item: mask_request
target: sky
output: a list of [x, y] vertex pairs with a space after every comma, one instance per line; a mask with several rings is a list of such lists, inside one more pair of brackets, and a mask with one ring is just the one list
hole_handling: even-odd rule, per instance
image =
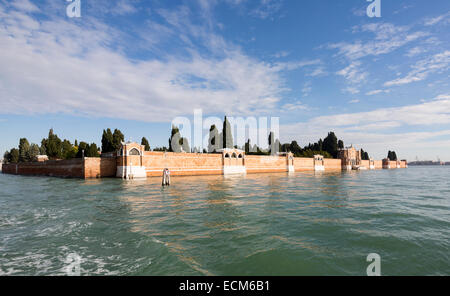
[[101, 143], [102, 130], [106, 128], [120, 128], [128, 140], [139, 141], [144, 135], [153, 147], [167, 145], [172, 120], [178, 116], [192, 117], [195, 109], [202, 109], [203, 116], [262, 117], [279, 117], [281, 143], [297, 140], [302, 147], [323, 137], [331, 130], [348, 145], [352, 144], [369, 152], [370, 156], [379, 159], [386, 157], [388, 150], [395, 150], [400, 159], [438, 159], [450, 161], [450, 1], [446, 0], [398, 0], [381, 0], [381, 17], [367, 17], [366, 9], [371, 3], [364, 0], [189, 0], [183, 1], [141, 0], [81, 0], [81, 18], [69, 18], [65, 8], [71, 3], [64, 0], [0, 0], [0, 153], [18, 145], [19, 139], [25, 136], [31, 142], [40, 143], [51, 127], [61, 139]]

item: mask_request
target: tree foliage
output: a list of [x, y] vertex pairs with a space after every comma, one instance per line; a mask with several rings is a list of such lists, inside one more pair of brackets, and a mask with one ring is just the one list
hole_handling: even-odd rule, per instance
[[25, 138], [21, 138], [19, 141], [19, 162], [26, 162], [30, 161], [30, 146], [29, 141]]
[[222, 130], [223, 138], [223, 148], [233, 148], [233, 140], [231, 126], [226, 116], [225, 115], [223, 126], [223, 132]]
[[149, 151], [151, 150], [150, 145], [148, 141], [144, 136], [141, 140], [141, 145], [145, 146], [145, 151]]
[[398, 159], [395, 151], [389, 151], [388, 154], [387, 158], [392, 161], [397, 161]]
[[113, 139], [113, 134], [110, 128], [103, 130], [103, 131], [101, 143], [102, 143], [101, 147], [103, 153], [114, 152]]

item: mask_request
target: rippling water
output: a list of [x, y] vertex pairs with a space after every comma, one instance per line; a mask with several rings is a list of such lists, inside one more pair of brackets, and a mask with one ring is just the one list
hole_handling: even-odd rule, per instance
[[344, 275], [365, 275], [367, 266], [366, 258], [369, 253], [378, 253], [381, 257], [381, 271], [383, 275], [450, 275], [450, 167], [415, 167], [407, 169], [338, 173], [261, 174], [226, 178], [222, 176], [188, 177], [173, 178], [171, 188], [161, 188], [159, 179], [124, 181], [119, 179], [81, 180], [0, 175], [0, 275], [64, 275], [68, 254], [77, 253], [81, 258], [81, 275]]

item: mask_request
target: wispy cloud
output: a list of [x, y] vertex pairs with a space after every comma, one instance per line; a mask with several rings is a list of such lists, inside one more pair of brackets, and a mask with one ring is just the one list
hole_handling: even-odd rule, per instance
[[[442, 137], [450, 135], [450, 129], [444, 128], [450, 124], [450, 98], [449, 94], [443, 94], [430, 101], [420, 104], [397, 107], [376, 109], [372, 111], [322, 116], [316, 117], [306, 122], [281, 126], [282, 141], [289, 141], [293, 139], [297, 139], [304, 143], [316, 141], [319, 135], [325, 135], [330, 129], [337, 133], [338, 137], [374, 153], [380, 157], [384, 157], [384, 153], [387, 153], [387, 149], [399, 149], [405, 157], [412, 157], [416, 152], [417, 147], [431, 145], [435, 142], [442, 144]], [[417, 126], [427, 127], [441, 125], [442, 129], [426, 132], [414, 132], [412, 127]], [[440, 146], [439, 149], [450, 148], [450, 142], [446, 141], [446, 146]], [[401, 132], [395, 128], [408, 127], [406, 132]], [[386, 129], [391, 131], [386, 133]]]
[[357, 89], [356, 85], [358, 85], [364, 82], [367, 78], [369, 74], [365, 71], [361, 69], [361, 65], [362, 65], [360, 61], [353, 61], [350, 65], [341, 70], [336, 73], [337, 74], [344, 77], [344, 78], [352, 85], [345, 90], [347, 90], [352, 93], [356, 93], [359, 92]]
[[250, 12], [250, 15], [263, 19], [265, 19], [271, 17], [275, 14], [281, 9], [283, 0], [260, 0], [259, 5], [254, 9]]
[[[198, 27], [190, 22], [189, 10], [179, 10], [176, 15], [159, 11], [172, 29], [185, 36], [188, 45], [188, 38], [196, 38], [211, 54], [201, 52], [191, 43], [189, 55], [179, 56], [167, 54], [161, 59], [131, 60], [120, 50], [116, 50], [117, 44], [110, 46], [120, 32], [103, 23], [83, 18], [83, 27], [77, 23], [63, 18], [37, 20], [28, 14], [29, 10], [11, 8], [0, 21], [0, 76], [4, 77], [0, 82], [0, 108], [3, 113], [26, 114], [57, 112], [148, 121], [171, 121], [174, 116], [191, 113], [193, 108], [202, 108], [205, 113], [225, 113], [233, 114], [266, 112], [275, 109], [285, 88], [280, 72], [284, 68], [268, 64], [248, 56], [237, 47], [224, 41], [221, 37], [203, 27]], [[4, 6], [0, 3], [0, 10], [5, 10]], [[302, 67], [301, 62], [294, 67]]]
[[444, 14], [433, 18], [429, 18], [425, 20], [424, 25], [427, 26], [431, 26], [435, 25], [439, 23], [446, 23], [444, 24], [450, 23], [450, 11]]
[[354, 27], [353, 29], [354, 33], [361, 32], [368, 32], [373, 34], [375, 38], [368, 41], [362, 41], [358, 40], [352, 43], [346, 42], [335, 43], [329, 45], [329, 48], [338, 50], [338, 54], [344, 56], [350, 60], [354, 60], [369, 56], [376, 56], [389, 53], [411, 42], [423, 37], [428, 36], [428, 33], [419, 31], [412, 33], [408, 27], [401, 26], [397, 26], [387, 23], [372, 23], [366, 25]]
[[450, 51], [445, 51], [443, 52], [419, 61], [414, 65], [412, 66], [412, 70], [404, 77], [392, 80], [383, 84], [386, 86], [391, 86], [407, 84], [414, 82], [420, 81], [426, 79], [430, 74], [435, 73], [439, 73], [448, 70], [450, 65]]
[[366, 93], [367, 96], [370, 96], [382, 93], [388, 93], [391, 91], [389, 90], [385, 90], [380, 89], [376, 90], [373, 90]]

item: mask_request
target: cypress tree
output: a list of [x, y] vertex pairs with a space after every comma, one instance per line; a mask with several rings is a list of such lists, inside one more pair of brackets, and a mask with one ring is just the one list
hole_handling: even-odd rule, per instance
[[9, 154], [9, 158], [8, 161], [11, 163], [18, 163], [19, 161], [19, 150], [15, 148], [11, 149], [11, 150]]
[[175, 126], [172, 126], [171, 135], [171, 136], [169, 139], [169, 151], [172, 152], [181, 152], [181, 135], [179, 131], [179, 128]]
[[225, 115], [223, 126], [223, 148], [233, 148], [233, 139], [232, 135], [231, 126], [226, 116]]
[[145, 151], [150, 151], [150, 145], [148, 141], [144, 136], [141, 140], [141, 145], [144, 145], [145, 147]]
[[109, 152], [113, 152], [117, 151], [114, 148], [114, 137], [112, 132], [110, 131], [112, 130], [108, 128], [107, 130], [103, 130], [102, 138], [101, 143], [102, 141], [102, 152], [106, 153]]
[[338, 157], [337, 156], [338, 148], [338, 140], [334, 132], [329, 132], [327, 137], [324, 139], [323, 144], [323, 149], [319, 149], [327, 152], [334, 158]]
[[22, 162], [26, 162], [30, 161], [29, 154], [30, 156], [30, 145], [27, 139], [25, 138], [21, 138], [19, 142], [19, 161]]
[[115, 129], [112, 138], [112, 150], [107, 152], [114, 152], [119, 150], [120, 149], [125, 138], [123, 133], [118, 129]]
[[208, 152], [210, 153], [214, 153], [218, 150], [220, 149], [219, 142], [220, 144], [219, 138], [219, 134], [218, 130], [215, 125], [212, 125], [210, 128], [208, 144]]
[[38, 145], [33, 143], [32, 145], [31, 143], [28, 159], [29, 157], [29, 161], [36, 161], [37, 159], [37, 157], [40, 153], [40, 149]]

